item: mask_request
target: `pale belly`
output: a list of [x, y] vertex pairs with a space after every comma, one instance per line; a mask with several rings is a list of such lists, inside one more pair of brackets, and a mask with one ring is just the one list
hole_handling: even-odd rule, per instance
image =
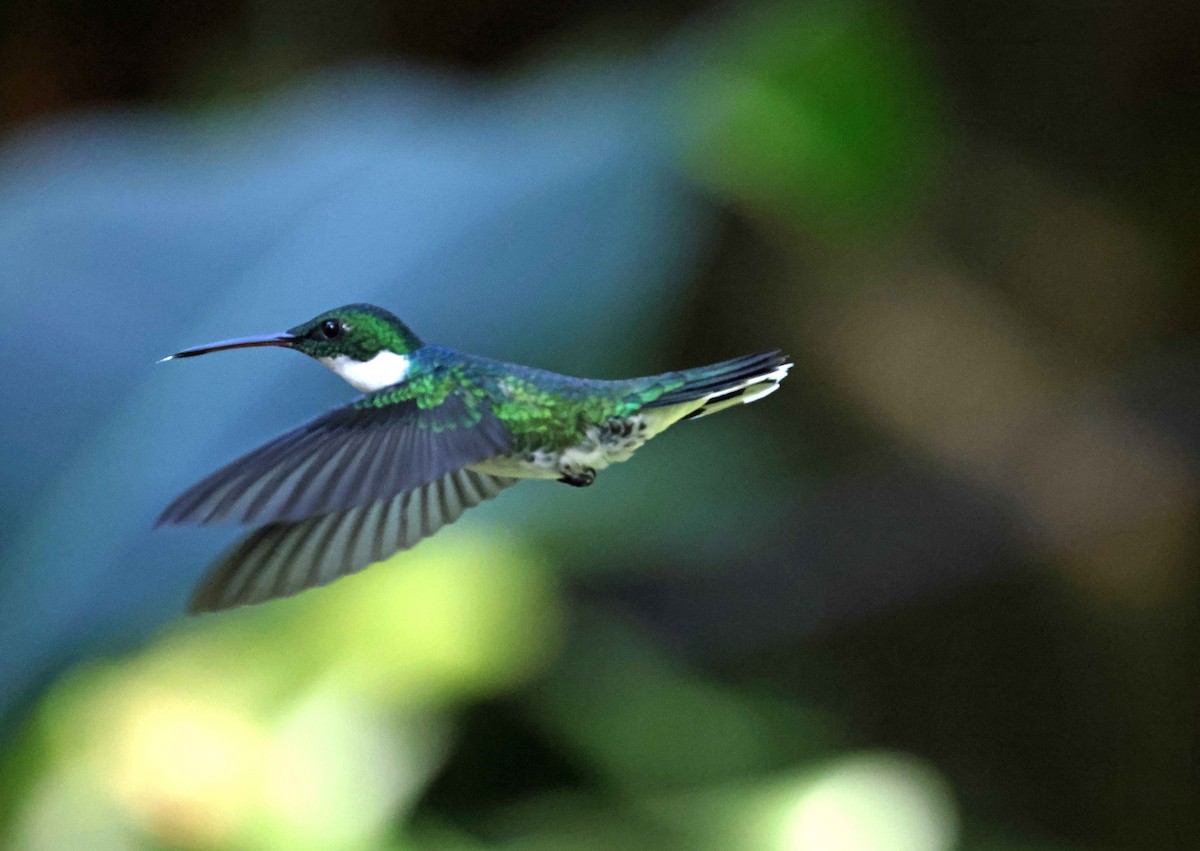
[[563, 476], [576, 474], [585, 469], [599, 471], [614, 463], [624, 462], [654, 434], [643, 416], [634, 416], [621, 421], [610, 421], [604, 425], [590, 427], [584, 439], [578, 444], [561, 451], [538, 450], [490, 459], [470, 466], [471, 471], [512, 478], [557, 479]]

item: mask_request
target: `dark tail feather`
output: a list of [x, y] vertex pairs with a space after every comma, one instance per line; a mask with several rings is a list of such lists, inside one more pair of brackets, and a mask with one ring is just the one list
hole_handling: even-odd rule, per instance
[[785, 355], [779, 350], [741, 357], [708, 366], [679, 372], [685, 383], [647, 404], [647, 408], [671, 406], [701, 400], [701, 405], [685, 417], [694, 418], [718, 411], [730, 406], [754, 401], [774, 391], [792, 365]]

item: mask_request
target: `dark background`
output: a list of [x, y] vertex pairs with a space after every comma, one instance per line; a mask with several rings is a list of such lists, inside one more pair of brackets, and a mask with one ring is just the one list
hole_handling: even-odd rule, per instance
[[[1157, 849], [1198, 847], [1196, 578], [1200, 444], [1200, 5], [1182, 2], [964, 3], [386, 2], [53, 2], [0, 4], [0, 290], [4, 305], [0, 586], [0, 843], [16, 848], [408, 848]], [[677, 429], [585, 491], [528, 483], [389, 565], [295, 600], [212, 618], [181, 619], [186, 591], [232, 533], [148, 530], [157, 509], [200, 474], [349, 393], [302, 359], [257, 352], [155, 367], [155, 358], [195, 342], [288, 327], [325, 308], [363, 299], [389, 306], [430, 340], [575, 374], [645, 374], [781, 346], [797, 366], [770, 400]]]

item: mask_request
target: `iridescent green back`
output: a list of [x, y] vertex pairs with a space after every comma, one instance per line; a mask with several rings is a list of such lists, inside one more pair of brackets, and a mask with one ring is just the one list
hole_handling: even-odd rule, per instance
[[537, 449], [560, 450], [581, 442], [590, 426], [600, 425], [610, 418], [629, 416], [664, 394], [685, 384], [680, 372], [629, 380], [607, 381], [574, 378], [542, 370], [466, 355], [443, 347], [426, 346], [415, 352], [408, 379], [401, 385], [363, 400], [358, 405], [377, 406], [415, 399], [421, 408], [440, 406], [449, 394], [458, 390], [468, 403], [463, 427], [472, 427], [488, 408], [510, 429], [517, 452]]

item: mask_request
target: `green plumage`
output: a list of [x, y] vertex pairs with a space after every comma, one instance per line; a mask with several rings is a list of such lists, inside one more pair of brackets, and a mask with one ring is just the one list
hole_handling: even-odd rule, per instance
[[452, 391], [463, 391], [476, 418], [484, 406], [509, 428], [518, 451], [544, 450], [561, 451], [583, 440], [588, 430], [613, 418], [631, 416], [666, 392], [680, 388], [688, 381], [683, 373], [672, 373], [648, 378], [614, 381], [580, 379], [526, 367], [462, 354], [442, 347], [425, 346], [416, 353], [404, 384], [361, 400], [355, 406], [380, 406], [414, 400], [422, 408], [436, 408]]
[[[321, 358], [345, 355], [364, 362], [383, 350], [403, 355], [416, 351], [423, 345], [419, 338], [403, 323], [387, 310], [368, 304], [353, 304], [323, 313], [287, 332], [295, 338], [294, 348], [314, 358]], [[339, 334], [331, 338], [322, 331], [327, 322], [337, 322], [341, 327], [353, 329], [353, 333]]]

